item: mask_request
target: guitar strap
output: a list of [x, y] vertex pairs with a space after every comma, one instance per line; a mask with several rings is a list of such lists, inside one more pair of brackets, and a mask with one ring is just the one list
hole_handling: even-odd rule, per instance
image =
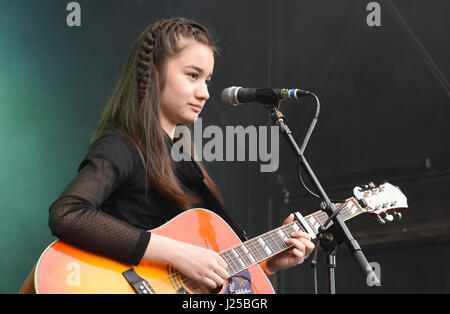
[[239, 225], [236, 221], [226, 209], [222, 203], [215, 195], [203, 179], [202, 183], [202, 187], [205, 193], [203, 194], [206, 196], [211, 208], [209, 208], [225, 220], [239, 237], [242, 242], [244, 242], [248, 240], [247, 236], [245, 232]]
[[[177, 169], [184, 175], [183, 179], [187, 180], [186, 184], [191, 184], [200, 185], [202, 196], [206, 197], [208, 205], [207, 208], [214, 212], [224, 219], [243, 242], [248, 240], [245, 232], [225, 208], [220, 200], [216, 196], [205, 182], [203, 173], [197, 163], [192, 159], [191, 154], [184, 151], [182, 146], [179, 148], [184, 156], [182, 160], [176, 163]], [[175, 138], [172, 140], [167, 136], [170, 146], [171, 146], [182, 138]]]

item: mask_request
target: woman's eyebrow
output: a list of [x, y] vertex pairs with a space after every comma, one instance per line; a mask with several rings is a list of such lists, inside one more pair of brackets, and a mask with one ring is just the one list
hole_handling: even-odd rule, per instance
[[[191, 68], [197, 71], [201, 74], [205, 73], [203, 72], [205, 71], [201, 68], [193, 64], [191, 64], [184, 67], [187, 68]], [[211, 77], [212, 77], [213, 73], [212, 73], [208, 76]]]

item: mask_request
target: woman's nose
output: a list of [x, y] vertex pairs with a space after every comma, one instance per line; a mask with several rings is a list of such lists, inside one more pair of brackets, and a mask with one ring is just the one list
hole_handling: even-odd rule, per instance
[[209, 94], [208, 87], [206, 83], [202, 83], [196, 90], [196, 94], [195, 96], [200, 99], [205, 101], [209, 99], [210, 95]]

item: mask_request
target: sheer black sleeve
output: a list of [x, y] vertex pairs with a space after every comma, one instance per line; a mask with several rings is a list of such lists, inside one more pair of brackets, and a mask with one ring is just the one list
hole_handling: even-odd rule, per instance
[[59, 197], [49, 208], [49, 226], [53, 234], [62, 240], [78, 247], [130, 264], [136, 265], [140, 262], [150, 240], [151, 233], [145, 230], [135, 227], [104, 212], [100, 209], [102, 204], [117, 187], [125, 183], [132, 174], [134, 166], [134, 162], [129, 143], [118, 134], [105, 134], [94, 145], [84, 161], [80, 165], [77, 176], [72, 180]]

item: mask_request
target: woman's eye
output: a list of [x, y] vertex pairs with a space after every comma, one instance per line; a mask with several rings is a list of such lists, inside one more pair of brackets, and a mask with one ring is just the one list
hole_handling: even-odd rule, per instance
[[198, 78], [198, 74], [196, 73], [189, 73], [188, 75], [193, 78], [196, 79]]

